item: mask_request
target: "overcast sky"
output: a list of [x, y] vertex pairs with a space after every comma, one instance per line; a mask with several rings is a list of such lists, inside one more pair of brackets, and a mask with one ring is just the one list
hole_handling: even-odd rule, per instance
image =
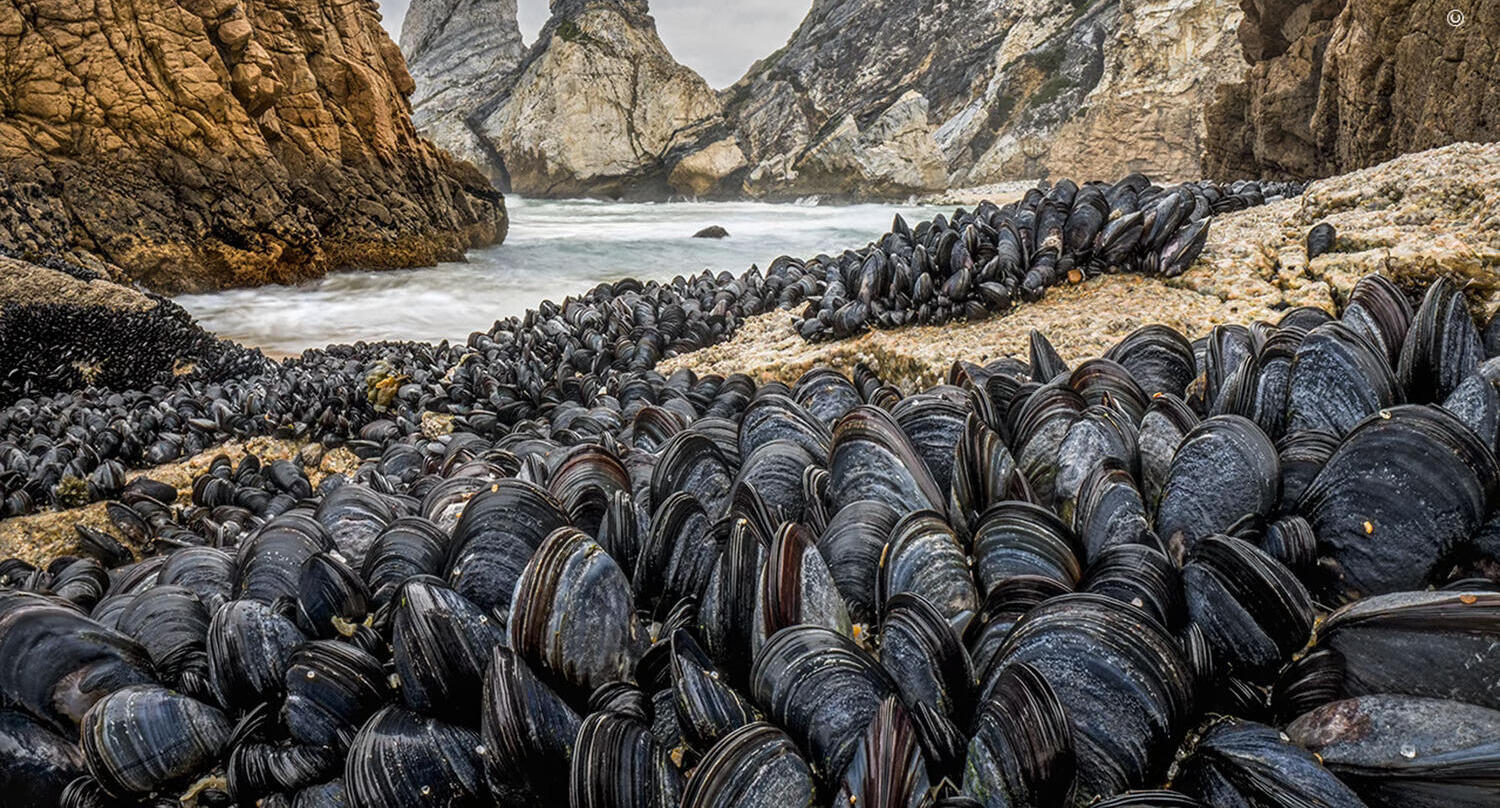
[[[810, 8], [811, 0], [653, 0], [650, 5], [662, 39], [678, 61], [696, 70], [715, 88], [724, 88], [740, 78], [753, 62], [777, 50], [784, 44]], [[519, 23], [524, 38], [530, 44], [548, 17], [549, 0], [519, 0]], [[379, 0], [386, 28], [397, 38], [409, 0]]]

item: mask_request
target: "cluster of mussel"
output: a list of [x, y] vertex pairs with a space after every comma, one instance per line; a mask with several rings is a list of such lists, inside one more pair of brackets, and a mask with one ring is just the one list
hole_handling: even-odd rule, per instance
[[1136, 172], [1111, 185], [1093, 182], [1080, 186], [1068, 179], [1031, 189], [1019, 200], [1000, 206], [984, 201], [971, 212], [959, 209], [950, 220], [941, 216], [912, 228], [898, 215], [890, 232], [873, 244], [835, 256], [822, 255], [804, 262], [782, 257], [773, 269], [787, 269], [797, 281], [780, 298], [783, 308], [804, 304], [796, 327], [806, 339], [841, 338], [873, 327], [890, 328], [913, 323], [932, 325], [960, 319], [977, 319], [1010, 309], [1014, 302], [1038, 300], [1048, 287], [1114, 270], [1173, 276], [1184, 272], [1203, 251], [1211, 216], [1300, 195], [1303, 184], [1248, 181], [1222, 185], [1204, 181], [1162, 188]]
[[108, 509], [117, 534], [83, 530], [82, 553], [39, 567], [0, 561], [0, 790], [23, 805], [432, 805], [993, 807], [998, 806], [1490, 806], [1500, 801], [1500, 517], [1500, 328], [1478, 329], [1453, 283], [1437, 281], [1416, 305], [1388, 280], [1360, 281], [1340, 315], [1295, 308], [1273, 323], [1218, 327], [1195, 343], [1163, 326], [1142, 327], [1101, 356], [1070, 367], [1035, 333], [1028, 360], [954, 365], [946, 384], [907, 395], [862, 366], [852, 376], [815, 368], [793, 385], [643, 370], [500, 428], [468, 420], [452, 436], [421, 437], [388, 416], [367, 423], [350, 443], [364, 464], [313, 484], [295, 464], [216, 461], [181, 503], [170, 486], [136, 479]]
[[[800, 261], [780, 257], [764, 271], [679, 276], [667, 282], [624, 280], [501, 321], [462, 344], [359, 343], [306, 352], [298, 359], [275, 364], [230, 342], [194, 348], [197, 370], [135, 387], [106, 384], [114, 378], [148, 378], [142, 369], [172, 352], [152, 340], [119, 337], [119, 328], [100, 331], [108, 366], [120, 369], [94, 386], [52, 394], [25, 379], [0, 379], [0, 498], [0, 518], [116, 497], [126, 479], [125, 468], [172, 463], [230, 439], [261, 435], [314, 440], [328, 446], [359, 440], [362, 427], [384, 417], [409, 434], [418, 432], [424, 411], [458, 415], [469, 430], [491, 437], [562, 404], [587, 406], [602, 387], [623, 384], [662, 358], [727, 340], [745, 317], [777, 308], [808, 307], [800, 328], [808, 338], [843, 334], [872, 325], [931, 322], [1005, 309], [1069, 275], [1111, 269], [1173, 273], [1188, 265], [1203, 243], [1208, 216], [1301, 192], [1297, 184], [1239, 183], [1224, 187], [1201, 183], [1163, 189], [1134, 174], [1113, 186], [1060, 182], [1004, 207], [986, 205], [909, 228], [898, 218], [894, 232], [864, 250]], [[7, 318], [23, 331], [8, 344], [31, 356], [70, 341], [51, 332], [92, 333], [102, 315], [86, 312], [86, 324], [42, 313], [49, 327], [27, 331], [30, 320]], [[203, 333], [165, 300], [156, 321], [127, 333]], [[42, 376], [73, 379], [77, 357], [53, 350], [45, 361], [17, 361], [17, 367], [59, 368]]]

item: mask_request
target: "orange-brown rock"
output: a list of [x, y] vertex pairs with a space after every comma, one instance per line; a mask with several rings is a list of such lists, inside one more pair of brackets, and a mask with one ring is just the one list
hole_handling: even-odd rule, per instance
[[413, 87], [397, 47], [384, 32], [373, 0], [0, 0], [0, 251], [28, 259], [63, 257], [75, 263], [106, 262], [154, 290], [173, 292], [302, 280], [345, 266], [415, 266], [458, 257], [469, 247], [502, 240], [507, 226], [503, 199], [478, 172], [420, 139], [411, 125], [407, 98]]
[[1322, 177], [1367, 167], [1403, 154], [1463, 141], [1490, 142], [1500, 138], [1500, 0], [1427, 4], [1413, 0], [1240, 0], [1246, 16], [1238, 35], [1250, 68], [1244, 82], [1222, 85], [1208, 112], [1207, 170], [1215, 176]]

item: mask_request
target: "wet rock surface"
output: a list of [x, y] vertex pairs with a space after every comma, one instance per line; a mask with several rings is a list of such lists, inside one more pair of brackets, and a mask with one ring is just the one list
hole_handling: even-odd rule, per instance
[[355, 0], [132, 0], [123, 3], [10, 0], [0, 10], [0, 158], [0, 247], [27, 260], [88, 256], [117, 266], [132, 280], [165, 293], [303, 280], [344, 266], [411, 267], [459, 257], [470, 246], [499, 242], [507, 229], [503, 199], [480, 174], [416, 137], [405, 96], [414, 88], [396, 46], [382, 30], [374, 6]]

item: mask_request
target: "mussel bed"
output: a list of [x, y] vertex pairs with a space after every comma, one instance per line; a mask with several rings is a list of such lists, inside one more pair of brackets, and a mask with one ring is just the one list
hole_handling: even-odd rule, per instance
[[[1147, 325], [1100, 356], [1069, 364], [1036, 332], [1026, 358], [954, 364], [943, 385], [903, 392], [869, 368], [811, 370], [793, 385], [652, 369], [661, 355], [720, 337], [771, 293], [767, 279], [704, 278], [651, 287], [623, 282], [474, 336], [466, 346], [362, 345], [330, 349], [241, 380], [188, 379], [158, 391], [87, 391], [19, 402], [3, 414], [9, 463], [32, 457], [17, 433], [58, 450], [141, 425], [182, 453], [215, 436], [285, 431], [350, 447], [363, 463], [313, 485], [296, 463], [216, 459], [186, 496], [147, 477], [100, 488], [114, 532], [80, 528], [80, 553], [42, 565], [0, 560], [0, 794], [22, 806], [206, 806], [879, 806], [1110, 806], [1492, 806], [1500, 797], [1500, 327], [1477, 325], [1454, 283], [1440, 279], [1414, 299], [1379, 275], [1360, 280], [1337, 316], [1311, 308], [1195, 336]], [[452, 414], [453, 434], [424, 435], [423, 412]]]

